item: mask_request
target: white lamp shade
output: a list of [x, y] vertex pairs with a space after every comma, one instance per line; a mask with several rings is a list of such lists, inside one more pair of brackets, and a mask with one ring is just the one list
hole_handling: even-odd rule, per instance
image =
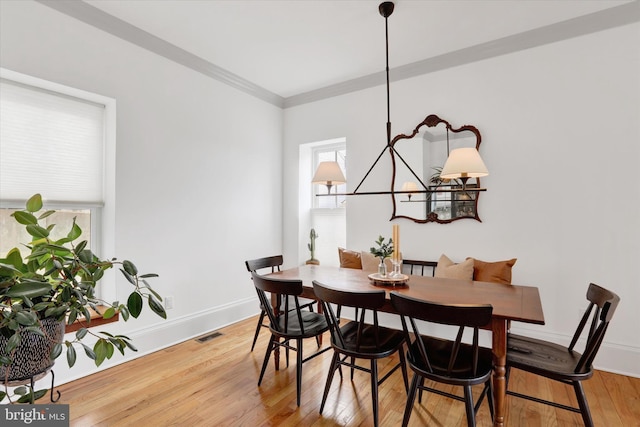
[[414, 182], [404, 182], [402, 186], [401, 191], [419, 191], [417, 184]]
[[311, 183], [318, 184], [328, 184], [332, 185], [343, 184], [347, 182], [337, 162], [333, 161], [326, 161], [319, 164]]
[[475, 178], [486, 176], [488, 175], [488, 171], [476, 148], [470, 147], [465, 148], [460, 148], [452, 150], [439, 176], [444, 179], [452, 179], [464, 177]]

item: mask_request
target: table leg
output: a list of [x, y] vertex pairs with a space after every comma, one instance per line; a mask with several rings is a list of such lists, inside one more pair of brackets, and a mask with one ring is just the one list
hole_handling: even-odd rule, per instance
[[494, 319], [492, 321], [492, 344], [494, 368], [493, 377], [494, 415], [494, 427], [503, 427], [506, 409], [506, 363], [507, 321], [503, 319]]
[[[316, 303], [317, 309], [317, 311], [319, 314], [323, 314], [324, 312], [322, 302], [319, 300], [317, 300], [317, 305]], [[318, 345], [321, 346], [323, 342], [323, 335], [325, 334], [320, 334], [317, 338]]]
[[[280, 307], [280, 296], [276, 294], [271, 294], [271, 302], [273, 311], [276, 316], [278, 315]], [[273, 353], [274, 357], [275, 370], [279, 370], [279, 364], [280, 350], [279, 346], [276, 346]]]

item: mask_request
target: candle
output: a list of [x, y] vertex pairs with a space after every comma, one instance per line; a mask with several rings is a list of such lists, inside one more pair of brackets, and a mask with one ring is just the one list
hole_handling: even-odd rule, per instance
[[397, 259], [396, 257], [398, 264], [401, 260], [400, 243], [400, 236], [399, 225], [397, 225], [396, 238], [397, 239], [396, 243], [396, 247]]
[[395, 224], [394, 224], [392, 228], [392, 238], [394, 247], [393, 258], [396, 262], [399, 262], [400, 258], [400, 246], [399, 229], [399, 225]]

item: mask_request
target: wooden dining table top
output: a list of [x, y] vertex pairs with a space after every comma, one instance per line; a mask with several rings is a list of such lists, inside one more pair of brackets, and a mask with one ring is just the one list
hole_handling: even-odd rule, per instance
[[373, 284], [368, 276], [370, 273], [362, 270], [327, 266], [305, 265], [270, 274], [268, 275], [282, 279], [302, 280], [306, 295], [311, 297], [313, 279], [327, 286], [350, 291], [385, 290], [387, 295], [387, 304], [382, 311], [394, 312], [390, 302], [389, 292], [394, 291], [418, 299], [444, 304], [491, 304], [493, 308], [493, 317], [536, 324], [545, 324], [544, 317], [538, 287], [494, 283], [465, 280], [410, 275], [407, 284], [398, 286]]

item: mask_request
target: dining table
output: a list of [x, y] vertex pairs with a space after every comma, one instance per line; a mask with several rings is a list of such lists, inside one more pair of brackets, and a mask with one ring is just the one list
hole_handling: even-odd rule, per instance
[[[303, 285], [302, 298], [317, 299], [313, 291], [313, 280], [331, 287], [354, 292], [381, 289], [386, 291], [386, 302], [381, 311], [395, 313], [389, 294], [393, 291], [418, 299], [444, 304], [491, 304], [493, 308], [491, 323], [484, 328], [492, 331], [493, 376], [494, 426], [504, 426], [506, 406], [506, 360], [508, 323], [512, 321], [543, 325], [545, 321], [538, 287], [509, 284], [501, 284], [468, 280], [408, 275], [406, 283], [400, 285], [382, 284], [378, 281], [374, 281], [368, 276], [372, 273], [357, 269], [315, 265], [305, 265], [267, 274], [268, 277], [289, 280], [301, 280]], [[278, 310], [277, 302], [279, 298], [273, 298], [274, 309]]]

